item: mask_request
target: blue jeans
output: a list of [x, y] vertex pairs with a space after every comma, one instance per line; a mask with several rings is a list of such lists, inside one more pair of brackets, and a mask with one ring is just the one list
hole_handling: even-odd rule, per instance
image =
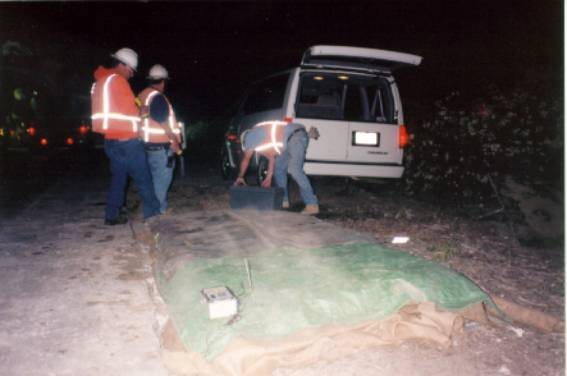
[[[152, 177], [154, 190], [160, 205], [160, 213], [165, 213], [167, 206], [167, 194], [173, 178], [173, 174], [175, 167], [175, 158], [173, 152], [167, 147], [162, 147], [158, 148], [154, 148], [150, 150], [146, 148], [146, 154]], [[168, 166], [168, 157], [172, 156], [172, 162], [170, 166]]]
[[299, 187], [300, 194], [303, 201], [306, 205], [311, 204], [318, 204], [318, 200], [314, 193], [313, 189], [303, 169], [307, 147], [309, 142], [307, 134], [303, 129], [292, 134], [287, 143], [287, 147], [281, 154], [276, 157], [275, 162], [274, 176], [276, 185], [284, 189], [284, 201], [289, 201], [288, 188], [288, 172]]
[[125, 199], [128, 176], [132, 177], [136, 185], [142, 200], [143, 206], [144, 218], [148, 218], [153, 216], [159, 214], [159, 203], [155, 195], [151, 177], [143, 145], [141, 141], [137, 139], [131, 139], [126, 141], [110, 140], [105, 140], [104, 144], [105, 152], [110, 161], [111, 180], [110, 185], [105, 213], [106, 219], [115, 219], [119, 216], [120, 208], [124, 205]]

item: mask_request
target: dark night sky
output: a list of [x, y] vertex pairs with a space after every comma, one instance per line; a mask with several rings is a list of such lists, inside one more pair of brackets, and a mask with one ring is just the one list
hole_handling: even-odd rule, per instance
[[561, 1], [425, 1], [407, 1], [275, 3], [261, 2], [231, 3], [217, 2], [165, 2], [95, 3], [73, 2], [51, 3], [0, 3], [0, 41], [15, 40], [29, 46], [37, 53], [39, 64], [55, 66], [69, 91], [88, 93], [92, 71], [108, 54], [123, 46], [131, 47], [141, 55], [140, 74], [134, 82], [134, 87], [141, 90], [148, 67], [159, 62], [167, 67], [174, 78], [171, 82], [170, 95], [179, 112], [190, 118], [210, 117], [224, 114], [227, 106], [236, 100], [247, 83], [264, 75], [296, 65], [307, 47], [317, 44], [338, 44], [387, 49], [424, 55], [423, 66], [401, 72], [398, 78], [403, 97], [432, 98], [453, 90], [473, 91], [488, 81], [503, 85], [514, 85], [532, 77], [545, 84], [556, 84], [555, 89], [561, 90], [563, 79], [563, 6]]

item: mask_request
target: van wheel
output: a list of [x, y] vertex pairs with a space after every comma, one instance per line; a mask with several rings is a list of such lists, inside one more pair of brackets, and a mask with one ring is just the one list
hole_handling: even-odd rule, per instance
[[260, 157], [257, 164], [257, 168], [254, 170], [248, 170], [250, 171], [246, 176], [246, 180], [249, 185], [256, 186], [261, 186], [262, 182], [263, 182], [267, 175], [268, 165], [268, 159], [264, 157]]
[[262, 183], [265, 179], [267, 175], [269, 162], [267, 158], [263, 157], [261, 157], [258, 162], [258, 167], [256, 172], [258, 185], [261, 185]]
[[221, 153], [221, 167], [220, 165], [221, 175], [224, 181], [225, 180], [234, 180], [237, 174], [236, 169], [231, 166], [228, 154], [225, 148], [222, 148]]

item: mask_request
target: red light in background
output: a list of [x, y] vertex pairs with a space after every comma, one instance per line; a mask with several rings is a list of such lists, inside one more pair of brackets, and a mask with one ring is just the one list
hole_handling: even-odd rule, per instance
[[36, 135], [36, 129], [32, 126], [31, 126], [27, 128], [27, 132], [29, 136], [33, 136], [32, 137]]
[[46, 138], [42, 138], [40, 141], [40, 143], [42, 146], [46, 146], [48, 144], [48, 140]]
[[66, 140], [67, 145], [73, 145], [74, 143], [74, 139], [72, 137], [68, 137]]
[[83, 136], [87, 134], [89, 130], [89, 129], [86, 125], [82, 124], [81, 125], [79, 128], [79, 133]]
[[227, 136], [227, 140], [230, 141], [234, 141], [238, 140], [238, 137], [234, 134], [228, 134]]

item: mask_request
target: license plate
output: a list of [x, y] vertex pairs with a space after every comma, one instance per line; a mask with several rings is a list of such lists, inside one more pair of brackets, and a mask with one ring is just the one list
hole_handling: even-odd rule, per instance
[[354, 133], [353, 131], [352, 145], [361, 146], [379, 146], [380, 138], [380, 134], [376, 132], [369, 132], [355, 131]]

